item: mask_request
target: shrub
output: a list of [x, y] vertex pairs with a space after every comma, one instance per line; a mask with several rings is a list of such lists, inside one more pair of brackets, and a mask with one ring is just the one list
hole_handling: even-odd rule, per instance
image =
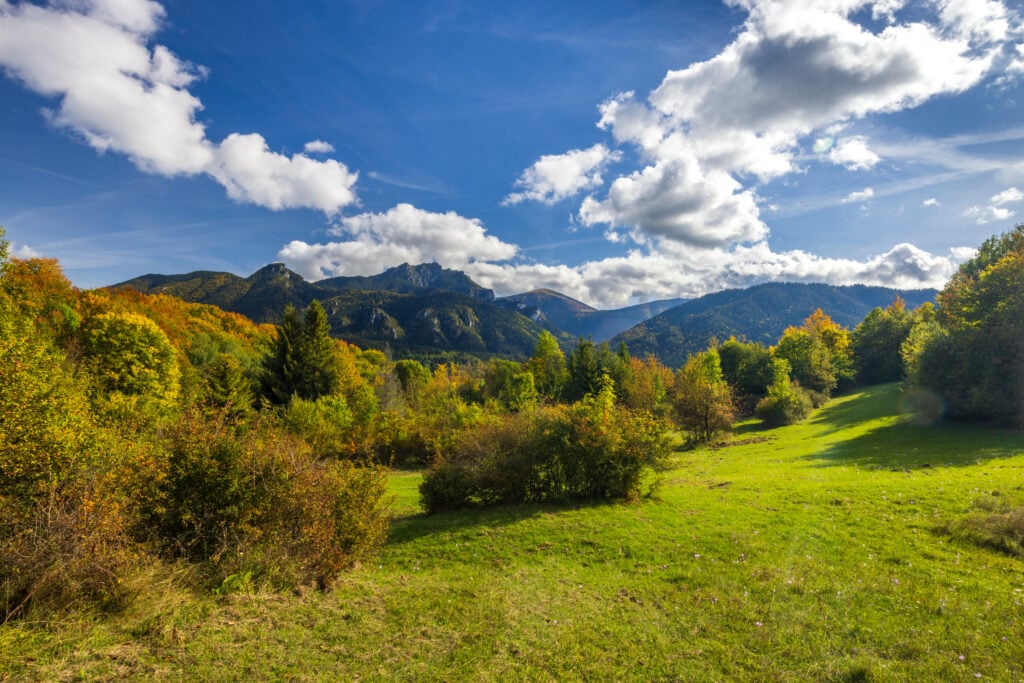
[[314, 581], [326, 586], [338, 572], [363, 558], [382, 544], [388, 523], [384, 501], [386, 475], [382, 468], [315, 458], [306, 443], [262, 423], [242, 432], [221, 424], [208, 423], [187, 414], [170, 434], [166, 475], [156, 486], [144, 515], [152, 522], [162, 546], [173, 555], [207, 563], [215, 579], [246, 570], [278, 587]]
[[339, 395], [330, 395], [311, 401], [294, 396], [283, 412], [282, 421], [286, 428], [294, 434], [303, 438], [319, 457], [342, 457], [352, 455], [355, 449], [353, 426], [354, 421], [352, 413], [344, 397]]
[[132, 595], [131, 583], [126, 579], [142, 565], [143, 554], [128, 532], [128, 520], [122, 506], [99, 481], [76, 480], [47, 486], [45, 492], [29, 502], [0, 495], [0, 579], [0, 611], [4, 621], [31, 613], [37, 614], [71, 608], [97, 607], [106, 610], [124, 607]]
[[0, 298], [0, 611], [5, 619], [72, 606], [118, 607], [130, 595], [124, 580], [136, 565], [139, 553], [127, 533], [127, 520], [117, 492], [116, 467], [112, 457], [121, 447], [93, 422], [85, 390], [68, 367], [66, 359], [32, 324], [8, 308]]
[[768, 389], [767, 396], [759, 401], [754, 412], [769, 427], [789, 425], [803, 420], [810, 414], [813, 408], [813, 400], [809, 392], [789, 380], [789, 373], [788, 362], [783, 359], [775, 359], [775, 378]]
[[441, 512], [469, 507], [479, 500], [474, 498], [478, 487], [473, 475], [466, 466], [451, 461], [434, 466], [425, 477], [420, 486], [421, 506], [430, 513]]
[[495, 418], [462, 437], [450, 457], [438, 463], [427, 473], [421, 486], [421, 504], [430, 513], [476, 505], [491, 505], [500, 503], [610, 499], [630, 498], [639, 494], [645, 473], [661, 469], [669, 452], [666, 424], [643, 411], [632, 411], [616, 405], [609, 382], [597, 396], [589, 395], [576, 405], [545, 407]]

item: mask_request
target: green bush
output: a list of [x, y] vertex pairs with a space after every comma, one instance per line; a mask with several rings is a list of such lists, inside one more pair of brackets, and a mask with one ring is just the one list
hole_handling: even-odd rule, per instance
[[422, 506], [430, 513], [476, 505], [491, 505], [500, 503], [612, 499], [630, 498], [639, 494], [645, 473], [661, 468], [670, 450], [665, 423], [642, 411], [632, 411], [616, 405], [609, 385], [596, 396], [589, 395], [576, 405], [545, 407], [495, 418], [464, 435], [449, 458], [436, 464], [426, 475], [420, 489]]
[[322, 396], [315, 400], [307, 400], [294, 396], [283, 411], [282, 420], [285, 427], [294, 434], [305, 439], [317, 455], [323, 457], [343, 457], [352, 455], [354, 451], [354, 418], [345, 398], [340, 395]]
[[452, 462], [446, 462], [433, 467], [420, 485], [421, 506], [430, 513], [461, 509], [473, 505], [478, 486], [472, 472], [464, 465]]
[[[775, 359], [775, 378], [768, 388], [767, 396], [759, 401], [754, 412], [769, 427], [789, 425], [803, 420], [810, 414], [814, 406], [814, 399], [812, 394], [789, 380], [789, 363], [783, 359]], [[824, 394], [813, 393], [817, 396], [827, 400]]]

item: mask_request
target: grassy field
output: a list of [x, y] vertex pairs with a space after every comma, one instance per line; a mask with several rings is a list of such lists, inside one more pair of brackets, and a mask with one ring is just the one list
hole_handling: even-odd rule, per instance
[[417, 513], [417, 473], [397, 473], [392, 480], [397, 515], [389, 541], [378, 560], [343, 577], [332, 591], [284, 595], [237, 593], [226, 597], [196, 596], [170, 586], [117, 617], [63, 620], [51, 625], [17, 624], [0, 628], [0, 668], [16, 679], [115, 678], [225, 680], [273, 678], [291, 680], [620, 680], [893, 681], [970, 680], [1024, 681], [1024, 558], [983, 543], [999, 541], [999, 511], [1024, 501], [1024, 434], [961, 426], [916, 427], [898, 416], [898, 388], [886, 385], [834, 401], [804, 424], [765, 432], [754, 423], [741, 425], [729, 444], [679, 454], [654, 496], [633, 503], [572, 507], [523, 506], [425, 517]]

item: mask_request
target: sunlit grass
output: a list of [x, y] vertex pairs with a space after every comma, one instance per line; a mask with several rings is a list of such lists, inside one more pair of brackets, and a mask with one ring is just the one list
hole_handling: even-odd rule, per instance
[[1021, 559], [948, 531], [977, 511], [979, 499], [1024, 499], [1024, 434], [953, 425], [918, 427], [897, 416], [898, 388], [887, 385], [834, 401], [804, 424], [763, 432], [755, 423], [741, 424], [731, 444], [681, 453], [655, 496], [634, 503], [567, 507], [524, 506], [422, 516], [417, 503], [418, 473], [397, 472], [391, 482], [397, 514], [387, 546], [377, 561], [345, 576], [327, 593], [241, 595], [150, 601], [121, 616], [95, 622], [78, 619], [43, 627], [24, 623], [0, 629], [0, 668], [24, 678], [115, 677], [218, 679], [255, 678], [445, 680], [932, 680], [1024, 680], [1024, 566]]

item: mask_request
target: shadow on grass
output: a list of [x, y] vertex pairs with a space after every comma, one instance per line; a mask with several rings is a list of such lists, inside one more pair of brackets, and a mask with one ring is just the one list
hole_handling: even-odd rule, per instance
[[[806, 458], [821, 461], [822, 466], [854, 464], [894, 469], [973, 465], [992, 460], [1024, 455], [1024, 432], [964, 423], [946, 422], [935, 425], [918, 425], [903, 417], [894, 422], [890, 421], [855, 437], [838, 443]], [[897, 383], [868, 388], [859, 398], [825, 408], [814, 418], [814, 422], [828, 426], [827, 434], [853, 428], [863, 423], [899, 415], [900, 388]]]
[[609, 500], [555, 504], [533, 503], [502, 505], [490, 507], [476, 507], [428, 515], [424, 513], [395, 518], [392, 523], [387, 542], [390, 545], [399, 545], [417, 540], [422, 537], [447, 532], [456, 532], [473, 529], [495, 529], [545, 515], [562, 513], [573, 510], [590, 509], [616, 505], [631, 504], [627, 501]]
[[891, 383], [866, 388], [858, 391], [857, 397], [850, 400], [844, 400], [845, 397], [837, 397], [830, 403], [820, 409], [810, 421], [811, 425], [821, 425], [827, 428], [824, 434], [829, 434], [867, 422], [900, 414], [901, 383]]
[[854, 464], [898, 469], [943, 466], [962, 466], [978, 464], [992, 460], [1024, 455], [1024, 433], [963, 424], [946, 424], [934, 426], [916, 426], [904, 420], [872, 430], [857, 437], [837, 444], [807, 458], [822, 461], [822, 465]]

